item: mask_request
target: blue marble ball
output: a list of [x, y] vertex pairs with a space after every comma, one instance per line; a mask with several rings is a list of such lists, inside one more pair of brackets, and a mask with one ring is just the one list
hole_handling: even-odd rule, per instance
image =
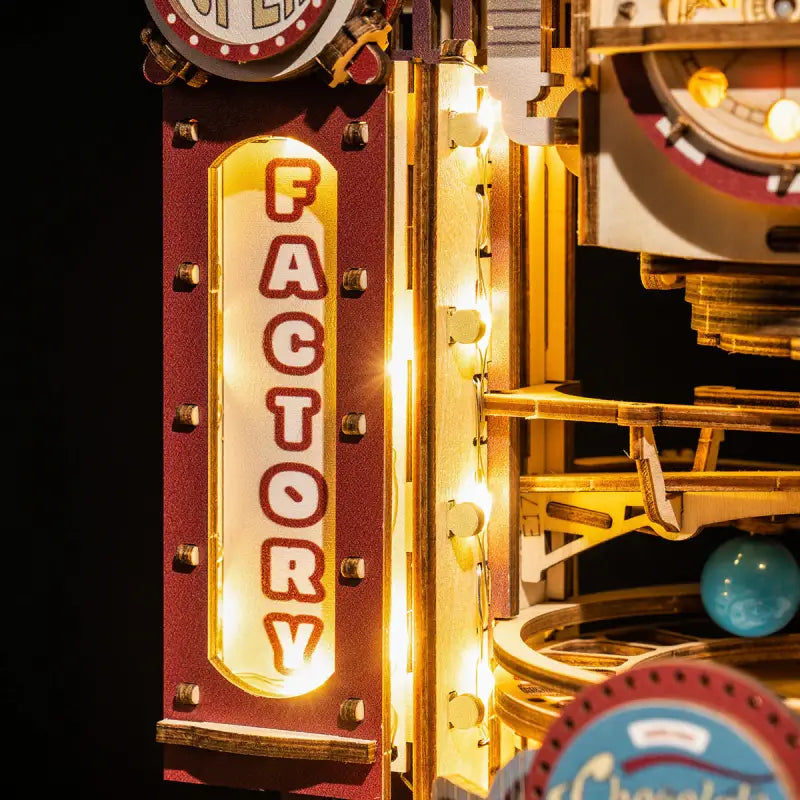
[[701, 595], [706, 611], [719, 626], [736, 635], [747, 637], [765, 636], [776, 632], [788, 624], [800, 606], [800, 568], [789, 550], [772, 537], [763, 535], [740, 537], [724, 543], [713, 552], [705, 564], [701, 578]]

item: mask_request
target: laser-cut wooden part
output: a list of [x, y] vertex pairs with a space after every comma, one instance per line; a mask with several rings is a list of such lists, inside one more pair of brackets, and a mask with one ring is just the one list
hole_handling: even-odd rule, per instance
[[[739, 491], [774, 492], [800, 492], [800, 472], [709, 472], [691, 471], [664, 473], [665, 490], [670, 493], [679, 493], [695, 491], [727, 493]], [[631, 473], [612, 473], [603, 473], [523, 476], [519, 479], [522, 492], [624, 492], [635, 491], [638, 487], [638, 475]]]
[[[521, 579], [528, 582], [541, 580], [547, 570], [573, 556], [600, 543], [633, 531], [642, 531], [673, 540], [690, 538], [706, 527], [732, 525], [744, 530], [775, 533], [795, 529], [800, 507], [800, 472], [683, 472], [663, 474], [663, 484], [670, 507], [675, 511], [677, 523], [674, 531], [649, 518], [646, 499], [641, 490], [639, 474], [611, 473], [524, 476], [520, 478], [521, 555]], [[568, 535], [565, 544], [555, 542], [552, 534]]]
[[797, 46], [800, 41], [800, 32], [794, 22], [773, 21], [769, 22], [726, 24], [671, 24], [634, 27], [594, 28], [589, 31], [588, 43], [589, 48], [601, 53], [610, 53], [655, 50], [690, 49], [694, 50], [736, 47], [743, 48], [762, 48], [767, 41], [774, 47], [786, 47]]
[[[533, 384], [573, 379], [574, 375], [574, 293], [575, 199], [578, 180], [567, 170], [555, 148], [529, 148], [526, 152], [527, 182], [527, 216], [525, 248], [526, 308], [526, 328], [528, 332], [526, 374]], [[572, 425], [559, 420], [540, 420], [526, 423], [522, 428], [528, 456], [520, 467], [523, 474], [562, 473], [572, 468]], [[562, 562], [547, 571], [546, 580], [537, 585], [521, 584], [519, 604], [524, 607], [544, 599], [559, 600], [571, 595], [576, 571], [573, 564]], [[554, 47], [550, 57], [567, 71], [568, 50]], [[561, 533], [552, 533], [554, 549], [564, 544]], [[553, 89], [543, 104], [550, 102], [564, 89]], [[502, 418], [489, 417], [491, 431]], [[490, 389], [507, 388], [492, 383], [490, 373]]]
[[648, 519], [671, 532], [679, 532], [680, 524], [673, 508], [667, 499], [664, 479], [652, 429], [648, 426], [631, 426], [630, 434], [631, 457], [636, 463], [643, 503]]
[[719, 458], [719, 452], [720, 446], [724, 438], [724, 431], [718, 429], [706, 428], [702, 428], [700, 434], [692, 468], [695, 471], [712, 471], [716, 469]]
[[[561, 710], [583, 686], [600, 683], [609, 676], [657, 659], [669, 658], [708, 659], [746, 669], [779, 694], [790, 708], [800, 709], [800, 679], [795, 668], [800, 654], [800, 633], [791, 633], [755, 640], [721, 636], [701, 615], [702, 604], [695, 585], [678, 585], [609, 592], [585, 596], [572, 603], [546, 603], [527, 610], [513, 620], [498, 622], [495, 628], [496, 688], [496, 710], [501, 719], [518, 734], [539, 740]], [[605, 630], [575, 635], [574, 625], [608, 620], [610, 624]], [[635, 617], [659, 617], [658, 622], [635, 622]], [[611, 621], [626, 620], [618, 625]]]
[[685, 277], [685, 298], [692, 306], [691, 326], [698, 334], [698, 343], [718, 346], [725, 351], [779, 357], [798, 358], [800, 331], [800, 276], [708, 274], [690, 274]]
[[[329, 86], [334, 87], [342, 84], [353, 78], [362, 83], [382, 83], [388, 75], [389, 61], [384, 52], [388, 46], [388, 39], [391, 27], [385, 17], [375, 8], [369, 8], [347, 20], [337, 33], [316, 58], [317, 62], [329, 76]], [[371, 64], [356, 72], [354, 68], [362, 50], [369, 54]]]
[[756, 407], [720, 406], [697, 406], [673, 404], [640, 403], [580, 397], [570, 392], [578, 387], [575, 383], [554, 383], [503, 392], [491, 392], [486, 395], [485, 406], [487, 415], [513, 416], [531, 419], [555, 419], [616, 424], [626, 426], [656, 426], [758, 431], [782, 433], [800, 433], [800, 410], [775, 409]]
[[156, 740], [162, 743], [244, 755], [289, 759], [302, 759], [363, 764], [373, 764], [376, 758], [377, 742], [370, 740], [225, 724], [164, 719], [157, 723]]
[[[526, 176], [527, 160], [524, 149], [507, 140], [501, 131], [494, 130], [491, 142], [492, 184], [490, 195], [491, 291], [491, 339], [492, 351], [488, 377], [488, 388], [508, 389], [520, 386], [523, 355], [523, 271], [526, 267], [523, 243], [528, 235], [524, 211], [527, 197]], [[488, 488], [492, 498], [492, 510], [487, 532], [487, 547], [492, 559], [491, 614], [496, 617], [509, 617], [518, 612], [519, 554], [518, 541], [519, 519], [519, 498], [516, 490], [521, 467], [520, 462], [521, 421], [514, 419], [493, 418], [487, 421], [487, 438]]]
[[800, 392], [757, 390], [743, 390], [728, 386], [700, 386], [695, 388], [694, 396], [696, 405], [725, 405], [767, 407], [795, 409], [800, 409]]

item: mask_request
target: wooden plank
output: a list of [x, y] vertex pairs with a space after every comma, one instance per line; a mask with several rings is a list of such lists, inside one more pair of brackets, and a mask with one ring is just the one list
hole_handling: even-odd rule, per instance
[[[518, 387], [521, 381], [522, 323], [521, 261], [524, 257], [522, 221], [523, 194], [522, 169], [522, 147], [510, 142], [500, 131], [492, 140], [491, 149], [493, 184], [491, 195], [491, 240], [492, 332], [489, 389], [505, 390]], [[493, 418], [488, 422], [487, 438], [488, 486], [492, 499], [492, 512], [487, 531], [488, 550], [492, 565], [491, 613], [494, 618], [508, 618], [519, 611], [518, 581], [519, 570], [518, 559], [519, 502], [516, 489], [520, 474], [519, 451], [521, 421], [508, 418]]]
[[[777, 492], [800, 491], [800, 472], [693, 472], [663, 473], [667, 493], [700, 491], [705, 492], [727, 492], [742, 491]], [[540, 475], [520, 476], [520, 488], [521, 492], [632, 492], [640, 490], [638, 473], [595, 473], [591, 474]]]
[[589, 48], [603, 52], [629, 52], [643, 50], [699, 49], [732, 48], [762, 48], [767, 41], [771, 47], [790, 47], [800, 45], [800, 29], [795, 22], [772, 21], [768, 22], [745, 23], [673, 24], [633, 27], [593, 28], [589, 33]]
[[377, 750], [376, 740], [354, 739], [338, 736], [216, 723], [163, 719], [156, 725], [156, 741], [165, 744], [176, 745], [236, 754], [274, 758], [334, 761], [349, 763], [370, 764], [375, 762]]
[[576, 384], [546, 384], [503, 393], [495, 392], [486, 394], [485, 405], [487, 415], [515, 416], [531, 419], [558, 419], [570, 421], [595, 422], [631, 426], [639, 425], [757, 431], [784, 433], [800, 433], [800, 411], [757, 407], [742, 408], [735, 406], [702, 406], [632, 402], [580, 397], [569, 393], [570, 389], [576, 389]]
[[573, 0], [571, 19], [571, 36], [573, 59], [572, 69], [574, 77], [585, 78], [589, 77], [591, 65], [589, 56], [590, 26], [590, 5], [589, 0]]
[[721, 405], [774, 408], [800, 409], [800, 392], [760, 390], [743, 390], [728, 386], [700, 386], [695, 388], [694, 396], [696, 405]]
[[[528, 153], [527, 284], [527, 328], [528, 348], [527, 379], [535, 384], [572, 379], [574, 375], [574, 254], [575, 219], [573, 204], [576, 180], [566, 169], [555, 148], [535, 148]], [[570, 469], [573, 455], [572, 426], [560, 421], [550, 420], [527, 424], [527, 473], [559, 473]], [[548, 571], [544, 592], [549, 599], [563, 599], [574, 589], [576, 564], [558, 564]], [[567, 71], [569, 50], [557, 49], [552, 52], [556, 72]], [[535, 595], [528, 586], [522, 593], [526, 606]], [[559, 546], [562, 536], [556, 532], [554, 544]]]
[[[435, 446], [436, 424], [436, 228], [434, 224], [437, 202], [435, 179], [414, 180], [414, 259], [413, 284], [415, 292], [414, 317], [415, 345], [413, 485], [415, 515], [413, 537], [413, 566], [414, 710], [413, 733], [414, 739], [413, 786], [430, 787], [436, 775], [437, 742], [434, 722], [437, 713], [436, 690], [436, 574], [435, 507], [436, 479]], [[437, 165], [438, 71], [428, 64], [415, 64], [415, 117], [417, 122], [414, 162], [420, 175], [435, 176]]]

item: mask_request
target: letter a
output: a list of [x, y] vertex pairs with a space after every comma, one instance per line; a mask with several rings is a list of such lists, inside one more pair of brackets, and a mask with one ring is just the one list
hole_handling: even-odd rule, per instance
[[285, 299], [293, 295], [301, 299], [311, 300], [325, 298], [328, 289], [316, 244], [310, 237], [302, 235], [280, 235], [273, 238], [266, 260], [259, 287], [261, 294], [269, 298]]

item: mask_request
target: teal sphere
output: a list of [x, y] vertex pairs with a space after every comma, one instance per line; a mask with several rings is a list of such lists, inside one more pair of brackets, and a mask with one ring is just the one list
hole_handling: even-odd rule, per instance
[[707, 560], [701, 575], [701, 595], [706, 611], [719, 626], [733, 634], [745, 637], [765, 636], [776, 632], [788, 624], [800, 606], [800, 568], [789, 550], [774, 538], [766, 536], [747, 536], [731, 540], [718, 547]]

